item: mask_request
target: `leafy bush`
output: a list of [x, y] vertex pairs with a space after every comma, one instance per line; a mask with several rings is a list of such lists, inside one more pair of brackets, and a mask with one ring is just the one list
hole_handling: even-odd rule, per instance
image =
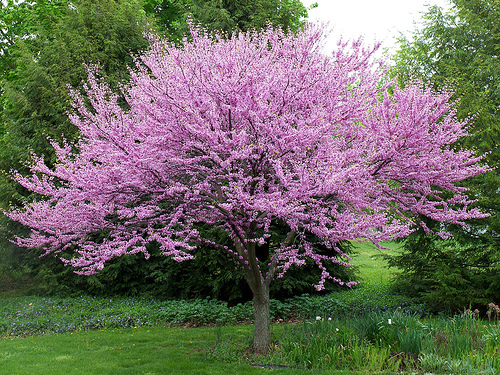
[[[409, 236], [404, 242], [403, 253], [385, 256], [389, 266], [398, 268], [402, 271], [395, 274], [393, 288], [404, 294], [416, 298], [427, 306], [433, 313], [444, 312], [448, 314], [455, 314], [467, 307], [482, 308], [489, 302], [496, 299], [500, 293], [500, 274], [498, 270], [498, 249], [480, 240], [461, 242], [455, 239], [448, 239], [444, 240], [432, 235], [425, 235], [421, 229]], [[429, 227], [434, 223], [428, 222]]]
[[[156, 246], [149, 246], [150, 258], [146, 260], [142, 254], [127, 255], [115, 258], [107, 262], [107, 266], [96, 275], [88, 276], [77, 275], [71, 267], [65, 267], [58, 257], [44, 257], [40, 259], [30, 250], [24, 257], [31, 257], [28, 268], [23, 268], [25, 274], [31, 275], [32, 287], [28, 288], [28, 293], [49, 296], [76, 297], [82, 294], [88, 294], [106, 297], [121, 296], [140, 297], [145, 296], [164, 299], [203, 299], [207, 297], [228, 302], [232, 304], [243, 303], [252, 300], [252, 293], [242, 274], [234, 262], [229, 261], [226, 254], [218, 250], [203, 246], [199, 247], [192, 252], [194, 259], [180, 263], [164, 256]], [[326, 283], [323, 292], [317, 292], [313, 286], [320, 280], [321, 270], [309, 259], [303, 267], [292, 266], [283, 278], [276, 278], [271, 285], [270, 296], [274, 299], [282, 300], [306, 293], [320, 295], [347, 289], [334, 282]], [[347, 267], [336, 264], [325, 265], [330, 274], [346, 282], [353, 281], [358, 270], [354, 267]], [[224, 233], [212, 231], [211, 235], [215, 242], [230, 245], [230, 240]], [[347, 242], [339, 245], [345, 253], [353, 255], [352, 245]], [[266, 262], [268, 254], [264, 246], [258, 255]], [[59, 255], [69, 258], [71, 253], [67, 252]]]
[[354, 288], [348, 291], [334, 293], [324, 296], [313, 297], [306, 295], [295, 297], [293, 299], [294, 308], [303, 316], [307, 318], [313, 318], [318, 315], [330, 317], [354, 317], [372, 312], [378, 312], [391, 311], [400, 308], [407, 313], [415, 313], [424, 316], [427, 312], [425, 305], [415, 303], [414, 301], [403, 295], [392, 293], [390, 286], [368, 285]]
[[[0, 307], [0, 323], [0, 333], [17, 336], [45, 333], [56, 333], [84, 329], [99, 329], [113, 327], [131, 327], [141, 325], [162, 325], [183, 324], [196, 325], [219, 324], [231, 324], [252, 321], [254, 312], [252, 302], [240, 303], [231, 307], [225, 302], [209, 298], [188, 300], [164, 300], [142, 297], [92, 297], [84, 295], [72, 298], [50, 297], [30, 297], [4, 298]], [[422, 307], [414, 305], [399, 296], [391, 296], [385, 293], [377, 293], [374, 288], [365, 287], [343, 292], [333, 293], [327, 296], [315, 296], [303, 295], [281, 301], [271, 300], [270, 312], [272, 319], [311, 318], [319, 315], [336, 318], [359, 316], [371, 311], [386, 311], [400, 307], [402, 311], [422, 313]], [[367, 305], [361, 304], [364, 299]]]

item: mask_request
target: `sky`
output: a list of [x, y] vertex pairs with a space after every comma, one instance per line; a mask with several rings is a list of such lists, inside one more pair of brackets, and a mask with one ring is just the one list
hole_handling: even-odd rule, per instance
[[451, 6], [449, 0], [302, 0], [303, 4], [308, 7], [317, 1], [318, 7], [309, 11], [309, 21], [328, 21], [333, 28], [332, 34], [329, 38], [327, 46], [334, 46], [340, 35], [344, 38], [351, 39], [356, 39], [360, 36], [364, 36], [365, 42], [372, 45], [376, 42], [382, 42], [381, 49], [387, 48], [389, 53], [394, 52], [397, 46], [395, 38], [399, 36], [402, 31], [408, 37], [422, 20], [421, 16], [426, 10], [428, 5], [437, 5], [448, 10]]

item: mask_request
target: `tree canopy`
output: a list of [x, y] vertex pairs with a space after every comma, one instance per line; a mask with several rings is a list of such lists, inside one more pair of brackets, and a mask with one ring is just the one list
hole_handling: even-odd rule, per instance
[[[8, 37], [0, 38], [2, 51], [0, 58], [0, 84], [0, 207], [4, 208], [28, 199], [30, 193], [16, 185], [7, 175], [11, 169], [25, 170], [24, 160], [29, 159], [31, 151], [44, 156], [49, 163], [55, 162], [54, 153], [47, 138], [75, 140], [79, 130], [71, 124], [66, 114], [71, 108], [68, 84], [78, 89], [86, 76], [85, 62], [100, 62], [103, 74], [110, 83], [116, 86], [118, 82], [127, 79], [127, 66], [133, 64], [132, 54], [146, 48], [148, 44], [142, 33], [149, 22], [139, 1], [104, 1], [76, 0], [71, 2], [55, 0], [42, 0], [34, 2], [23, 2], [11, 1], [2, 3], [0, 21], [2, 30]], [[24, 233], [25, 229], [2, 216], [0, 220], [0, 273], [5, 270], [15, 278], [23, 279], [41, 275], [45, 276], [62, 267], [51, 259], [37, 260], [38, 250], [30, 252], [20, 249], [8, 242], [14, 234]], [[38, 279], [37, 285], [43, 284], [42, 280]]]
[[[190, 17], [194, 22], [202, 24], [207, 30], [222, 32], [230, 35], [235, 30], [246, 31], [254, 29], [259, 30], [265, 28], [270, 24], [280, 27], [288, 31], [295, 31], [303, 24], [303, 20], [307, 18], [307, 9], [300, 0], [175, 0], [145, 0], [145, 8], [147, 12], [155, 15], [160, 25], [167, 29], [167, 33], [178, 39], [182, 38], [183, 34], [189, 34], [189, 29], [186, 20]], [[318, 6], [315, 3], [312, 7]]]
[[[32, 176], [15, 175], [16, 181], [44, 198], [8, 212], [8, 216], [34, 229], [29, 237], [17, 239], [21, 246], [46, 248], [47, 254], [71, 248], [75, 257], [64, 260], [84, 274], [93, 274], [114, 257], [139, 252], [148, 255], [147, 243], [158, 243], [163, 253], [181, 262], [192, 258], [190, 251], [198, 244], [207, 243], [223, 252], [240, 267], [253, 293], [255, 310], [255, 350], [265, 353], [270, 343], [269, 316], [269, 284], [293, 265], [302, 265], [308, 257], [323, 271], [316, 287], [322, 289], [327, 278], [342, 282], [329, 274], [324, 264], [331, 262], [347, 265], [348, 258], [336, 244], [343, 240], [363, 238], [375, 242], [406, 236], [413, 230], [419, 215], [459, 225], [466, 219], [484, 217], [480, 210], [467, 208], [471, 202], [456, 182], [487, 171], [473, 151], [454, 149], [453, 144], [466, 134], [466, 121], [458, 121], [449, 101], [451, 93], [414, 85], [404, 89], [379, 84], [386, 71], [370, 58], [373, 51], [364, 49], [360, 42], [342, 44], [328, 57], [320, 51], [324, 29], [311, 25], [293, 35], [270, 27], [263, 31], [234, 34], [229, 40], [219, 35], [216, 42], [197, 27], [192, 28], [192, 42], [185, 40], [182, 47], [150, 35], [151, 48], [140, 55], [127, 88], [117, 95], [98, 74], [98, 68], [90, 66], [86, 90], [89, 106], [77, 91], [73, 92], [75, 112], [69, 118], [81, 132], [78, 144], [52, 142], [57, 158], [53, 169], [41, 157], [33, 156]], [[231, 239], [230, 244], [218, 243], [198, 229], [200, 223], [215, 227]], [[270, 252], [259, 259], [256, 248], [267, 243]], [[272, 230], [276, 225], [286, 229], [283, 234]], [[328, 249], [328, 253], [318, 253], [318, 246]], [[128, 105], [119, 103], [123, 95]]]
[[[21, 169], [21, 161], [28, 159], [30, 150], [46, 156], [48, 161], [54, 156], [47, 138], [61, 139], [62, 135], [71, 140], [77, 136], [77, 129], [72, 126], [67, 117], [67, 112], [70, 108], [68, 84], [78, 88], [86, 74], [84, 66], [85, 62], [99, 62], [108, 81], [115, 84], [127, 78], [127, 65], [134, 63], [130, 54], [146, 48], [147, 42], [142, 34], [147, 23], [147, 19], [141, 16], [139, 3], [120, 3], [110, 0], [96, 2], [88, 0], [79, 0], [64, 8], [60, 2], [37, 3], [29, 13], [34, 23], [42, 23], [45, 14], [57, 5], [58, 17], [50, 17], [50, 26], [37, 29], [37, 33], [30, 37], [26, 35], [18, 35], [11, 62], [15, 67], [12, 73], [13, 77], [2, 80], [5, 106], [2, 111], [2, 129], [0, 140], [0, 169], [8, 171], [12, 168]], [[28, 28], [22, 32], [29, 33], [32, 28]], [[5, 191], [11, 191], [7, 182]], [[10, 200], [16, 194], [11, 193]]]
[[0, 75], [4, 78], [14, 74], [16, 70], [15, 55], [15, 44], [21, 39], [28, 39], [32, 40], [42, 33], [50, 33], [54, 31], [54, 26], [58, 19], [62, 16], [64, 9], [67, 5], [67, 0], [40, 0], [35, 3], [31, 2], [22, 2], [11, 0], [0, 1]]

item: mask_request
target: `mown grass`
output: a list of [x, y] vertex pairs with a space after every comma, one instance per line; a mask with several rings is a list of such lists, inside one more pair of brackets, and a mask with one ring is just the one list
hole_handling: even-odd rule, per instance
[[[213, 329], [205, 328], [192, 329], [152, 327], [154, 328], [120, 329], [68, 333], [55, 336], [42, 336], [0, 341], [0, 373], [5, 374], [164, 374], [168, 373], [187, 374], [220, 374], [224, 372], [246, 374], [255, 372], [251, 365], [210, 361], [205, 359], [204, 350], [214, 342]], [[235, 327], [232, 334], [240, 334]]]
[[[280, 374], [304, 374], [304, 368], [274, 368], [270, 366], [255, 366], [245, 356], [245, 349], [249, 342], [252, 326], [247, 324], [239, 326], [186, 328], [178, 327], [166, 328], [162, 327], [110, 329], [10, 339], [0, 341], [0, 374], [55, 374], [180, 374]], [[220, 353], [216, 343], [219, 337], [234, 345], [231, 352]], [[342, 374], [343, 372], [322, 370], [313, 372], [317, 374]]]
[[353, 257], [353, 264], [359, 268], [360, 272], [360, 285], [368, 285], [372, 286], [379, 285], [387, 285], [398, 270], [394, 269], [388, 269], [386, 262], [382, 256], [399, 252], [402, 245], [396, 242], [385, 242], [381, 244], [382, 248], [378, 248], [370, 242], [365, 242], [357, 241], [353, 243], [357, 252]]

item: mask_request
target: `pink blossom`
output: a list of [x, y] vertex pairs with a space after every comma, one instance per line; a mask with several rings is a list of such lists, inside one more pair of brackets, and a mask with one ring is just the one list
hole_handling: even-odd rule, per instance
[[[212, 244], [241, 264], [250, 285], [266, 285], [294, 265], [301, 266], [310, 257], [323, 272], [316, 288], [321, 289], [328, 278], [340, 283], [324, 267], [329, 261], [347, 266], [350, 259], [335, 246], [341, 241], [362, 238], [376, 243], [409, 235], [419, 223], [416, 219], [420, 214], [440, 221], [465, 225], [465, 219], [483, 217], [456, 182], [487, 171], [473, 151], [456, 149], [453, 143], [466, 135], [467, 122], [458, 121], [450, 101], [451, 92], [438, 92], [419, 84], [402, 89], [391, 82], [383, 84], [386, 70], [372, 59], [373, 50], [363, 48], [359, 42], [339, 44], [330, 56], [324, 55], [320, 47], [324, 30], [311, 24], [296, 35], [285, 35], [282, 31], [270, 29], [261, 33], [235, 34], [230, 40], [212, 38], [194, 29], [193, 40], [179, 47], [157, 37], [151, 37], [151, 48], [139, 57], [130, 82], [124, 89], [127, 109], [120, 105], [119, 97], [99, 78], [97, 68], [89, 68], [87, 90], [90, 107], [86, 107], [82, 97], [73, 92], [75, 112], [69, 116], [82, 135], [77, 145], [53, 143], [59, 161], [51, 170], [41, 157], [34, 157], [31, 176], [12, 175], [21, 185], [45, 198], [28, 203], [22, 208], [12, 208], [6, 215], [33, 229], [29, 237], [16, 239], [20, 246], [45, 248], [47, 254], [74, 247], [76, 256], [66, 262], [88, 276], [103, 268], [106, 261], [123, 254], [141, 252], [147, 255], [146, 244], [156, 242], [164, 254], [180, 261], [191, 259], [190, 251], [199, 243]], [[221, 247], [196, 230], [198, 223], [205, 223], [228, 233], [235, 244]], [[255, 248], [268, 243], [271, 257], [259, 266]], [[277, 243], [270, 228], [279, 223], [289, 231]], [[95, 242], [95, 233], [109, 233], [103, 242]], [[329, 255], [317, 254], [318, 244], [331, 250]], [[311, 234], [320, 242], [310, 242]]]

